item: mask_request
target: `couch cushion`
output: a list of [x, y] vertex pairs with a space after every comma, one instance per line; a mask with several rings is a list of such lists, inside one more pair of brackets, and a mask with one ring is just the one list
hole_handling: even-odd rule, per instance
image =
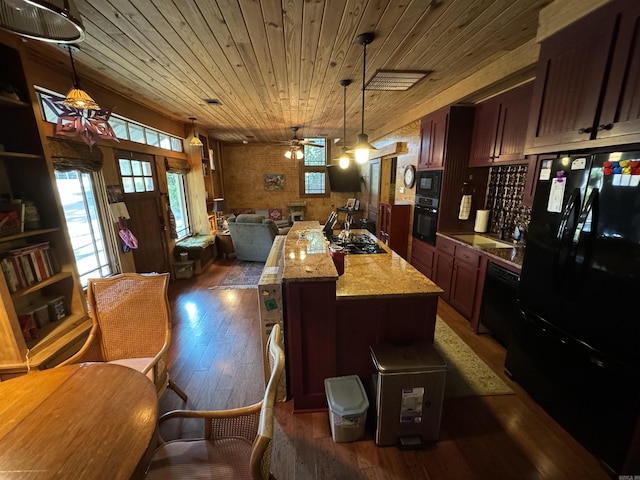
[[260, 215], [256, 214], [241, 214], [236, 217], [236, 223], [263, 223], [264, 217]]

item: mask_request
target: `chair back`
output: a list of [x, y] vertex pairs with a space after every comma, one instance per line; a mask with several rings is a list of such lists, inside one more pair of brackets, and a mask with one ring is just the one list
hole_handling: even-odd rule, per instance
[[87, 291], [87, 295], [90, 312], [94, 324], [94, 328], [104, 361], [111, 361], [125, 358], [154, 357], [168, 344], [170, 336], [170, 314], [167, 295], [169, 273], [149, 274], [122, 273], [108, 278], [89, 279]]
[[270, 377], [267, 385], [261, 410], [258, 434], [254, 442], [250, 462], [251, 472], [253, 480], [268, 480], [270, 476], [271, 453], [272, 447], [274, 424], [274, 407], [278, 390], [279, 383], [284, 370], [284, 358], [283, 337], [280, 325], [276, 323], [272, 330], [267, 343], [268, 357], [271, 370]]

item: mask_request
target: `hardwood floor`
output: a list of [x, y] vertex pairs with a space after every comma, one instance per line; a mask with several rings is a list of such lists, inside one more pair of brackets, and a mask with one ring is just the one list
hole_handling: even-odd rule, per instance
[[[438, 313], [493, 370], [515, 391], [515, 395], [508, 395], [445, 399], [439, 441], [421, 450], [402, 451], [394, 447], [377, 447], [373, 440], [373, 428], [368, 428], [363, 440], [351, 443], [336, 443], [332, 440], [327, 412], [292, 414], [292, 401], [277, 404], [272, 472], [278, 480], [426, 479], [610, 479], [598, 461], [559, 426], [515, 383], [503, 374], [505, 350], [488, 335], [475, 335], [470, 331], [467, 321], [445, 302], [440, 301]], [[187, 409], [219, 409], [243, 406], [260, 400], [264, 391], [257, 289], [208, 289], [220, 280], [233, 260], [219, 259], [202, 274], [191, 279], [172, 282], [169, 291], [174, 325], [169, 364], [171, 376], [189, 396]], [[168, 426], [161, 433], [168, 439], [179, 430], [186, 436], [200, 436], [197, 425], [186, 421]], [[185, 406], [174, 392], [168, 391], [160, 400], [160, 413]]]

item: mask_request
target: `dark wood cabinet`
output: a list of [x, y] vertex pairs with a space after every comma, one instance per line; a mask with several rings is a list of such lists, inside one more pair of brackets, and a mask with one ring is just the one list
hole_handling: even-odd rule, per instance
[[529, 114], [533, 89], [533, 82], [523, 85], [476, 105], [471, 153], [469, 163], [470, 167], [485, 166], [491, 166], [497, 163], [506, 164], [527, 162], [524, 152], [525, 147]]
[[461, 245], [456, 245], [452, 271], [449, 303], [469, 320], [473, 315], [474, 307], [477, 291], [480, 261], [481, 255], [472, 249]]
[[480, 300], [482, 285], [480, 281], [484, 275], [482, 255], [472, 248], [462, 245], [442, 236], [438, 236], [436, 242], [434, 280], [445, 292], [441, 297], [449, 303], [476, 327], [480, 306]]
[[430, 279], [434, 278], [435, 247], [413, 237], [412, 243], [411, 258], [411, 264], [425, 276]]
[[640, 111], [637, 107], [640, 96], [640, 57], [637, 52], [640, 45], [640, 31], [637, 27], [640, 16], [640, 3], [633, 0], [614, 0], [542, 42], [532, 102], [527, 141], [527, 153], [537, 153], [606, 146], [640, 141]]
[[445, 163], [446, 145], [448, 131], [449, 111], [450, 109], [447, 107], [426, 116], [421, 119], [421, 141], [419, 157], [418, 170], [433, 169], [439, 169], [443, 168]]
[[408, 251], [409, 221], [411, 209], [411, 204], [407, 203], [388, 203], [382, 202], [379, 205], [378, 218], [378, 226], [379, 230], [377, 236], [382, 242], [406, 260]]

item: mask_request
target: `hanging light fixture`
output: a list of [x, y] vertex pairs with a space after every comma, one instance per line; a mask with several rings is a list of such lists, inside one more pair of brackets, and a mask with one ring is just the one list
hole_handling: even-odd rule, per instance
[[378, 150], [369, 143], [368, 136], [364, 130], [365, 89], [366, 57], [366, 46], [374, 40], [374, 33], [370, 32], [361, 34], [357, 37], [356, 41], [363, 46], [363, 60], [362, 83], [362, 102], [361, 125], [361, 132], [357, 137], [356, 145], [352, 146], [355, 151], [355, 159], [357, 164], [363, 164], [367, 162], [369, 158], [369, 151], [373, 151]]
[[72, 70], [72, 77], [73, 85], [67, 94], [63, 104], [68, 107], [80, 110], [100, 110], [100, 106], [95, 102], [89, 94], [80, 88], [72, 53], [79, 51], [79, 47], [71, 44], [64, 44], [59, 47], [69, 52], [70, 61]]
[[[340, 80], [340, 84], [343, 88], [343, 142], [346, 142], [346, 87], [352, 83], [350, 79], [344, 79]], [[343, 145], [341, 154], [338, 159], [339, 165], [343, 170], [349, 167], [351, 160], [351, 156], [347, 153], [347, 149], [346, 145]]]
[[290, 159], [294, 157], [298, 160], [300, 160], [304, 157], [304, 153], [302, 148], [298, 147], [294, 147], [292, 146], [290, 150], [286, 151], [284, 155], [286, 158]]
[[77, 9], [71, 0], [52, 0], [48, 1], [36, 0], [5, 0], [0, 3], [0, 28], [32, 39], [56, 43], [70, 43], [83, 41], [85, 36], [85, 30]]
[[203, 145], [202, 141], [199, 138], [196, 133], [195, 124], [196, 118], [194, 117], [189, 117], [189, 120], [191, 120], [193, 128], [193, 136], [190, 140], [190, 145], [193, 147], [202, 147]]

